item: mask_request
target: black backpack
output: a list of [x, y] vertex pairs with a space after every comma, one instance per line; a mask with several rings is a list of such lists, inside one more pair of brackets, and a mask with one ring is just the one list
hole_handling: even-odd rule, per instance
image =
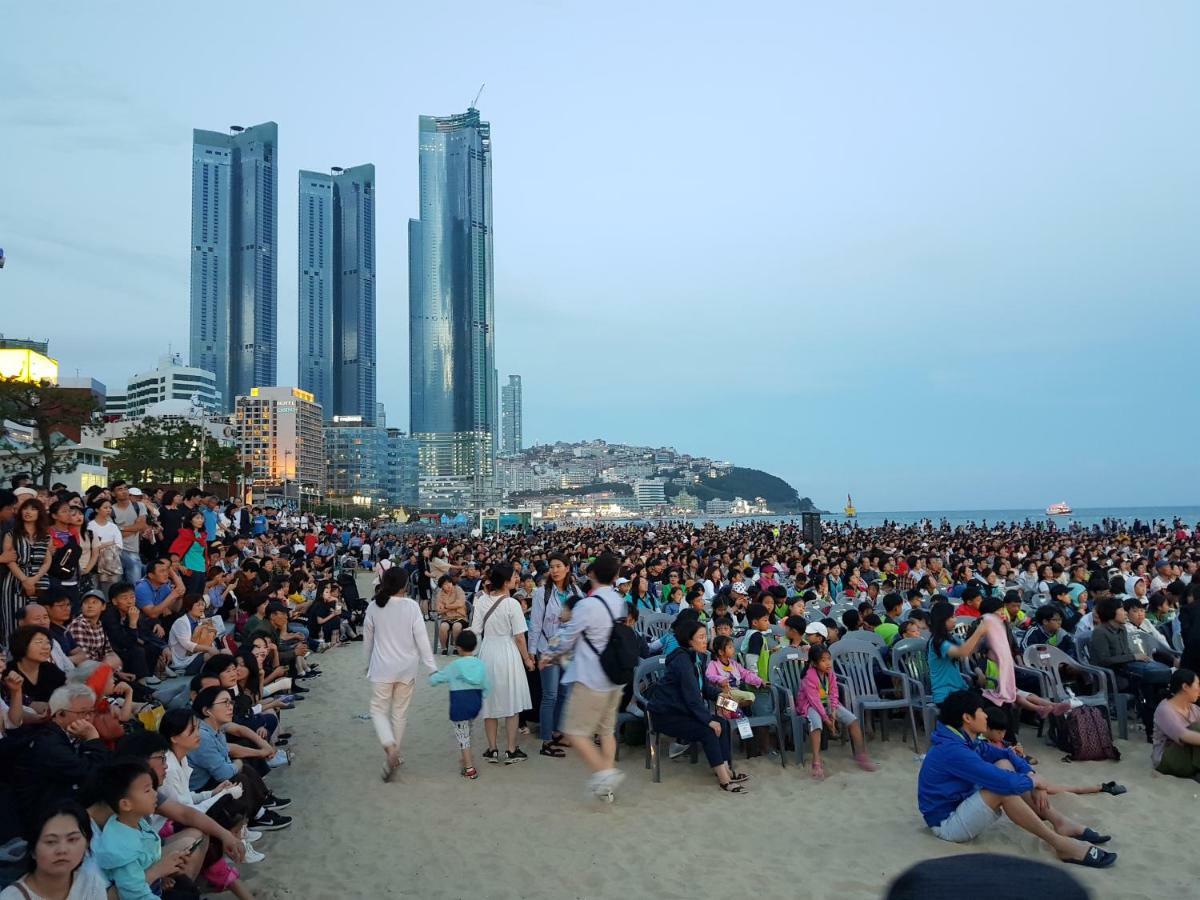
[[[640, 642], [634, 630], [621, 619], [613, 619], [613, 624], [608, 641], [602, 651], [595, 647], [585, 633], [580, 633], [584, 641], [598, 657], [602, 669], [610, 681], [617, 685], [626, 685], [632, 682], [635, 671], [640, 659]], [[605, 599], [592, 595], [606, 606], [606, 611], [612, 614]]]

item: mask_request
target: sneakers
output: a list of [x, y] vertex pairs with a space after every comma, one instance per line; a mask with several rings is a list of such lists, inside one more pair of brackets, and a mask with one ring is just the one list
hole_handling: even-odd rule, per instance
[[285, 809], [291, 805], [292, 801], [286, 798], [282, 798], [272, 794], [269, 794], [263, 805], [265, 809], [272, 811], [277, 811]]
[[262, 833], [248, 828], [246, 828], [244, 832], [244, 840], [251, 843], [262, 838]]
[[250, 864], [260, 862], [266, 858], [264, 854], [254, 849], [247, 839], [244, 843], [244, 853], [243, 862]]
[[254, 829], [263, 832], [283, 830], [292, 824], [292, 818], [287, 816], [282, 815], [272, 810], [267, 809], [264, 814], [252, 822]]
[[519, 748], [516, 749], [505, 754], [504, 763], [508, 765], [528, 760], [528, 756]]
[[682, 756], [690, 750], [690, 745], [672, 742], [668, 751], [670, 759], [676, 759]]
[[619, 770], [614, 768], [596, 773], [589, 781], [589, 787], [594, 797], [603, 802], [612, 803], [615, 799], [616, 788], [623, 782], [625, 775]]
[[497, 764], [502, 761], [500, 753], [497, 749], [491, 748], [483, 752], [482, 757], [486, 762]]
[[290, 758], [285, 750], [280, 749], [276, 752], [275, 756], [266, 761], [269, 768], [273, 769], [290, 764]]

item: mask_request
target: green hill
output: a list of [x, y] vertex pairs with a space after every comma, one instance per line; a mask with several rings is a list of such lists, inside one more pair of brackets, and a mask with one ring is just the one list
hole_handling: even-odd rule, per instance
[[[750, 501], [757, 497], [763, 497], [775, 512], [785, 513], [817, 511], [810, 498], [799, 498], [797, 491], [782, 479], [769, 473], [754, 469], [734, 467], [727, 474], [714, 478], [702, 478], [700, 482], [687, 488], [690, 493], [696, 496], [703, 502], [713, 499], [732, 501], [736, 496]], [[681, 490], [679, 485], [669, 484], [666, 489], [668, 497], [675, 497]]]

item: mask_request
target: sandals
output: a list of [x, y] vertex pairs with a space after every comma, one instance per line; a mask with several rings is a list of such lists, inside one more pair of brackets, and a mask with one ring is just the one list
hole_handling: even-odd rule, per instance
[[544, 742], [539, 750], [540, 755], [557, 758], [565, 757], [565, 751], [554, 745], [553, 742]]
[[473, 780], [478, 778], [478, 773], [474, 766], [469, 767], [462, 767], [460, 771], [461, 776]]
[[381, 775], [383, 783], [390, 783], [393, 776], [399, 767], [400, 766], [394, 766], [390, 763], [385, 763]]
[[1113, 852], [1103, 850], [1097, 847], [1091, 847], [1081, 860], [1067, 859], [1062, 859], [1061, 861], [1068, 864], [1078, 865], [1091, 868], [1106, 868], [1112, 865], [1117, 860], [1117, 854]]
[[733, 773], [731, 777], [731, 782], [737, 784], [741, 784], [749, 780], [752, 776], [748, 773]]
[[731, 781], [719, 784], [720, 789], [725, 792], [739, 794], [748, 793], [748, 790], [741, 784], [731, 780]]
[[1128, 788], [1115, 782], [1109, 781], [1111, 782], [1106, 782], [1101, 785], [1101, 792], [1107, 793], [1114, 796], [1126, 793]]
[[818, 761], [814, 761], [811, 765], [810, 772], [812, 778], [818, 781], [823, 781], [827, 777], [822, 763]]
[[1084, 829], [1076, 838], [1080, 840], [1093, 845], [1106, 843], [1111, 840], [1111, 835], [1104, 835], [1100, 834], [1089, 827]]

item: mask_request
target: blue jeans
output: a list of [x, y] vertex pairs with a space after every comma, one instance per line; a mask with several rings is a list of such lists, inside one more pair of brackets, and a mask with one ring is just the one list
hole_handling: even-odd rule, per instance
[[311, 636], [307, 627], [295, 621], [289, 621], [286, 627], [286, 630], [291, 633], [299, 634], [304, 638], [307, 643]]
[[144, 566], [139, 553], [122, 549], [120, 553], [124, 579], [127, 583], [135, 584], [144, 576]]
[[549, 742], [558, 731], [567, 691], [559, 689], [563, 670], [557, 665], [551, 665], [539, 671], [542, 694], [539, 710], [539, 731], [543, 742]]

